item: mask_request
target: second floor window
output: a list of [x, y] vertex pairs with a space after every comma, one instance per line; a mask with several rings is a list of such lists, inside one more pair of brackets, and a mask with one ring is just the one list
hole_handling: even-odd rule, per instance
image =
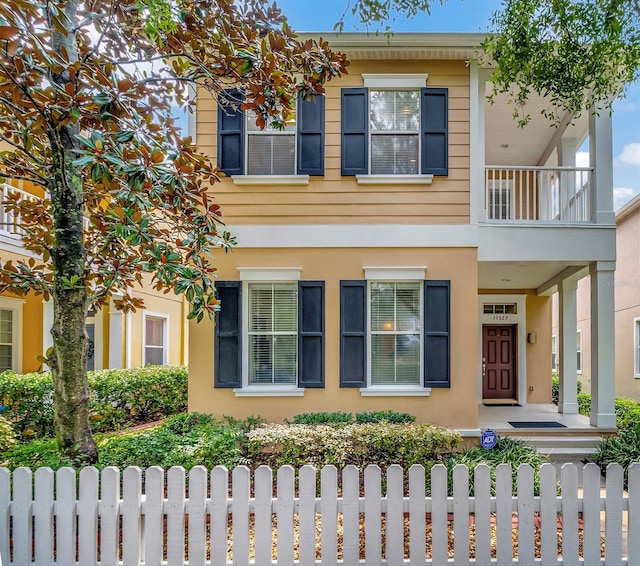
[[255, 114], [240, 110], [243, 99], [242, 94], [236, 90], [227, 91], [220, 97], [217, 116], [217, 165], [226, 175], [233, 176], [303, 175], [314, 176], [324, 176], [324, 119], [325, 105], [324, 96], [320, 95], [307, 99], [299, 97], [297, 101], [295, 121], [289, 124], [282, 130], [270, 126], [260, 129], [256, 124]]
[[268, 124], [262, 131], [256, 124], [256, 116], [252, 113], [247, 113], [247, 123], [246, 127], [247, 139], [246, 173], [250, 175], [292, 175], [296, 173], [296, 125], [295, 121], [286, 125], [284, 129], [276, 129]]
[[370, 144], [371, 157], [370, 162], [370, 169], [372, 174], [410, 174], [414, 175], [419, 173], [420, 135], [420, 94], [418, 90], [369, 90], [370, 133], [371, 137]]

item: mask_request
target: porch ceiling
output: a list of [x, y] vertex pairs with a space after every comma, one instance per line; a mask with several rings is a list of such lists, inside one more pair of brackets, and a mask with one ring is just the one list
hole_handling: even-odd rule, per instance
[[[478, 269], [478, 285], [480, 289], [536, 289], [569, 266], [568, 262], [480, 262]], [[573, 265], [583, 265], [576, 261]]]
[[[541, 114], [541, 110], [551, 108], [548, 99], [532, 94], [523, 110], [531, 116], [530, 122], [523, 128], [519, 128], [513, 116], [516, 107], [508, 102], [508, 94], [500, 94], [495, 97], [493, 105], [488, 100], [485, 104], [485, 161], [487, 165], [530, 166], [557, 165], [556, 155], [553, 150], [562, 136], [576, 139], [578, 149], [588, 135], [588, 117], [583, 115], [570, 124], [564, 122], [558, 128], [548, 119]], [[492, 84], [487, 82], [486, 92], [488, 96], [492, 91]]]

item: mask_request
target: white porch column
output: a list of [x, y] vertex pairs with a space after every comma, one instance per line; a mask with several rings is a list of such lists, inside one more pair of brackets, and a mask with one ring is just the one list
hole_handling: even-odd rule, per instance
[[565, 414], [578, 414], [577, 391], [577, 343], [576, 339], [577, 331], [577, 281], [570, 279], [564, 279], [559, 285], [559, 336], [560, 370], [559, 398], [558, 411]]
[[485, 205], [485, 116], [486, 94], [486, 83], [490, 76], [490, 69], [480, 69], [477, 64], [472, 62], [470, 66], [470, 195], [470, 224], [486, 222], [487, 216]]
[[590, 265], [591, 285], [591, 404], [590, 422], [592, 426], [609, 427], [615, 427], [616, 423], [615, 410], [615, 343], [614, 278], [615, 262], [595, 262]]
[[599, 115], [591, 114], [589, 120], [589, 135], [590, 167], [594, 169], [592, 180], [591, 216], [593, 221], [599, 224], [615, 224], [615, 217], [613, 205], [613, 160], [612, 137], [612, 123], [610, 111], [606, 109], [600, 109]]
[[109, 344], [108, 367], [112, 369], [118, 369], [122, 368], [123, 352], [123, 315], [122, 311], [116, 310], [112, 303], [109, 313]]

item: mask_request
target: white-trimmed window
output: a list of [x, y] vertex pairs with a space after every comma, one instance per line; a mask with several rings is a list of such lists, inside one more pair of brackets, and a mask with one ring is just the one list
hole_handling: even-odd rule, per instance
[[420, 386], [422, 381], [422, 284], [418, 281], [370, 281], [369, 286], [370, 356], [370, 386], [404, 385]]
[[153, 313], [143, 313], [144, 320], [143, 329], [144, 357], [143, 364], [164, 365], [168, 364], [168, 335], [169, 317], [165, 315]]
[[577, 334], [577, 342], [576, 346], [577, 356], [577, 373], [580, 374], [582, 373], [582, 331], [578, 329]]
[[420, 171], [420, 91], [416, 89], [398, 90], [369, 89], [370, 173], [374, 175], [417, 175]]
[[514, 218], [515, 206], [514, 192], [512, 180], [496, 179], [488, 179], [487, 202], [487, 210], [488, 218], [492, 220], [509, 220]]
[[555, 372], [557, 371], [557, 337], [556, 335], [552, 335], [551, 349], [552, 365], [552, 371]]
[[298, 282], [279, 281], [273, 282], [247, 282], [248, 307], [248, 385], [287, 385], [296, 386], [298, 381]]
[[20, 340], [22, 317], [22, 309], [24, 301], [20, 299], [16, 299], [4, 297], [0, 297], [0, 371], [12, 370], [17, 372], [21, 371], [20, 356], [21, 356], [20, 347], [21, 340]]
[[634, 373], [635, 377], [640, 377], [640, 318], [634, 318]]
[[296, 171], [296, 120], [287, 123], [283, 129], [277, 129], [268, 124], [261, 130], [256, 124], [256, 117], [254, 113], [246, 112], [247, 155], [245, 159], [247, 175], [293, 175]]

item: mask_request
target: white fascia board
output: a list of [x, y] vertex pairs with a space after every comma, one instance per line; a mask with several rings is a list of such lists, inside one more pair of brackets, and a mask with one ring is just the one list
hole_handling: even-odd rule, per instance
[[609, 226], [542, 226], [519, 226], [511, 224], [502, 226], [490, 225], [479, 225], [478, 252], [478, 261], [589, 261], [615, 261], [615, 226]]
[[228, 230], [237, 238], [239, 248], [350, 248], [354, 247], [369, 248], [407, 248], [438, 247], [449, 248], [468, 247], [475, 248], [478, 244], [478, 227], [467, 224], [461, 225], [358, 224], [350, 225], [227, 225]]

